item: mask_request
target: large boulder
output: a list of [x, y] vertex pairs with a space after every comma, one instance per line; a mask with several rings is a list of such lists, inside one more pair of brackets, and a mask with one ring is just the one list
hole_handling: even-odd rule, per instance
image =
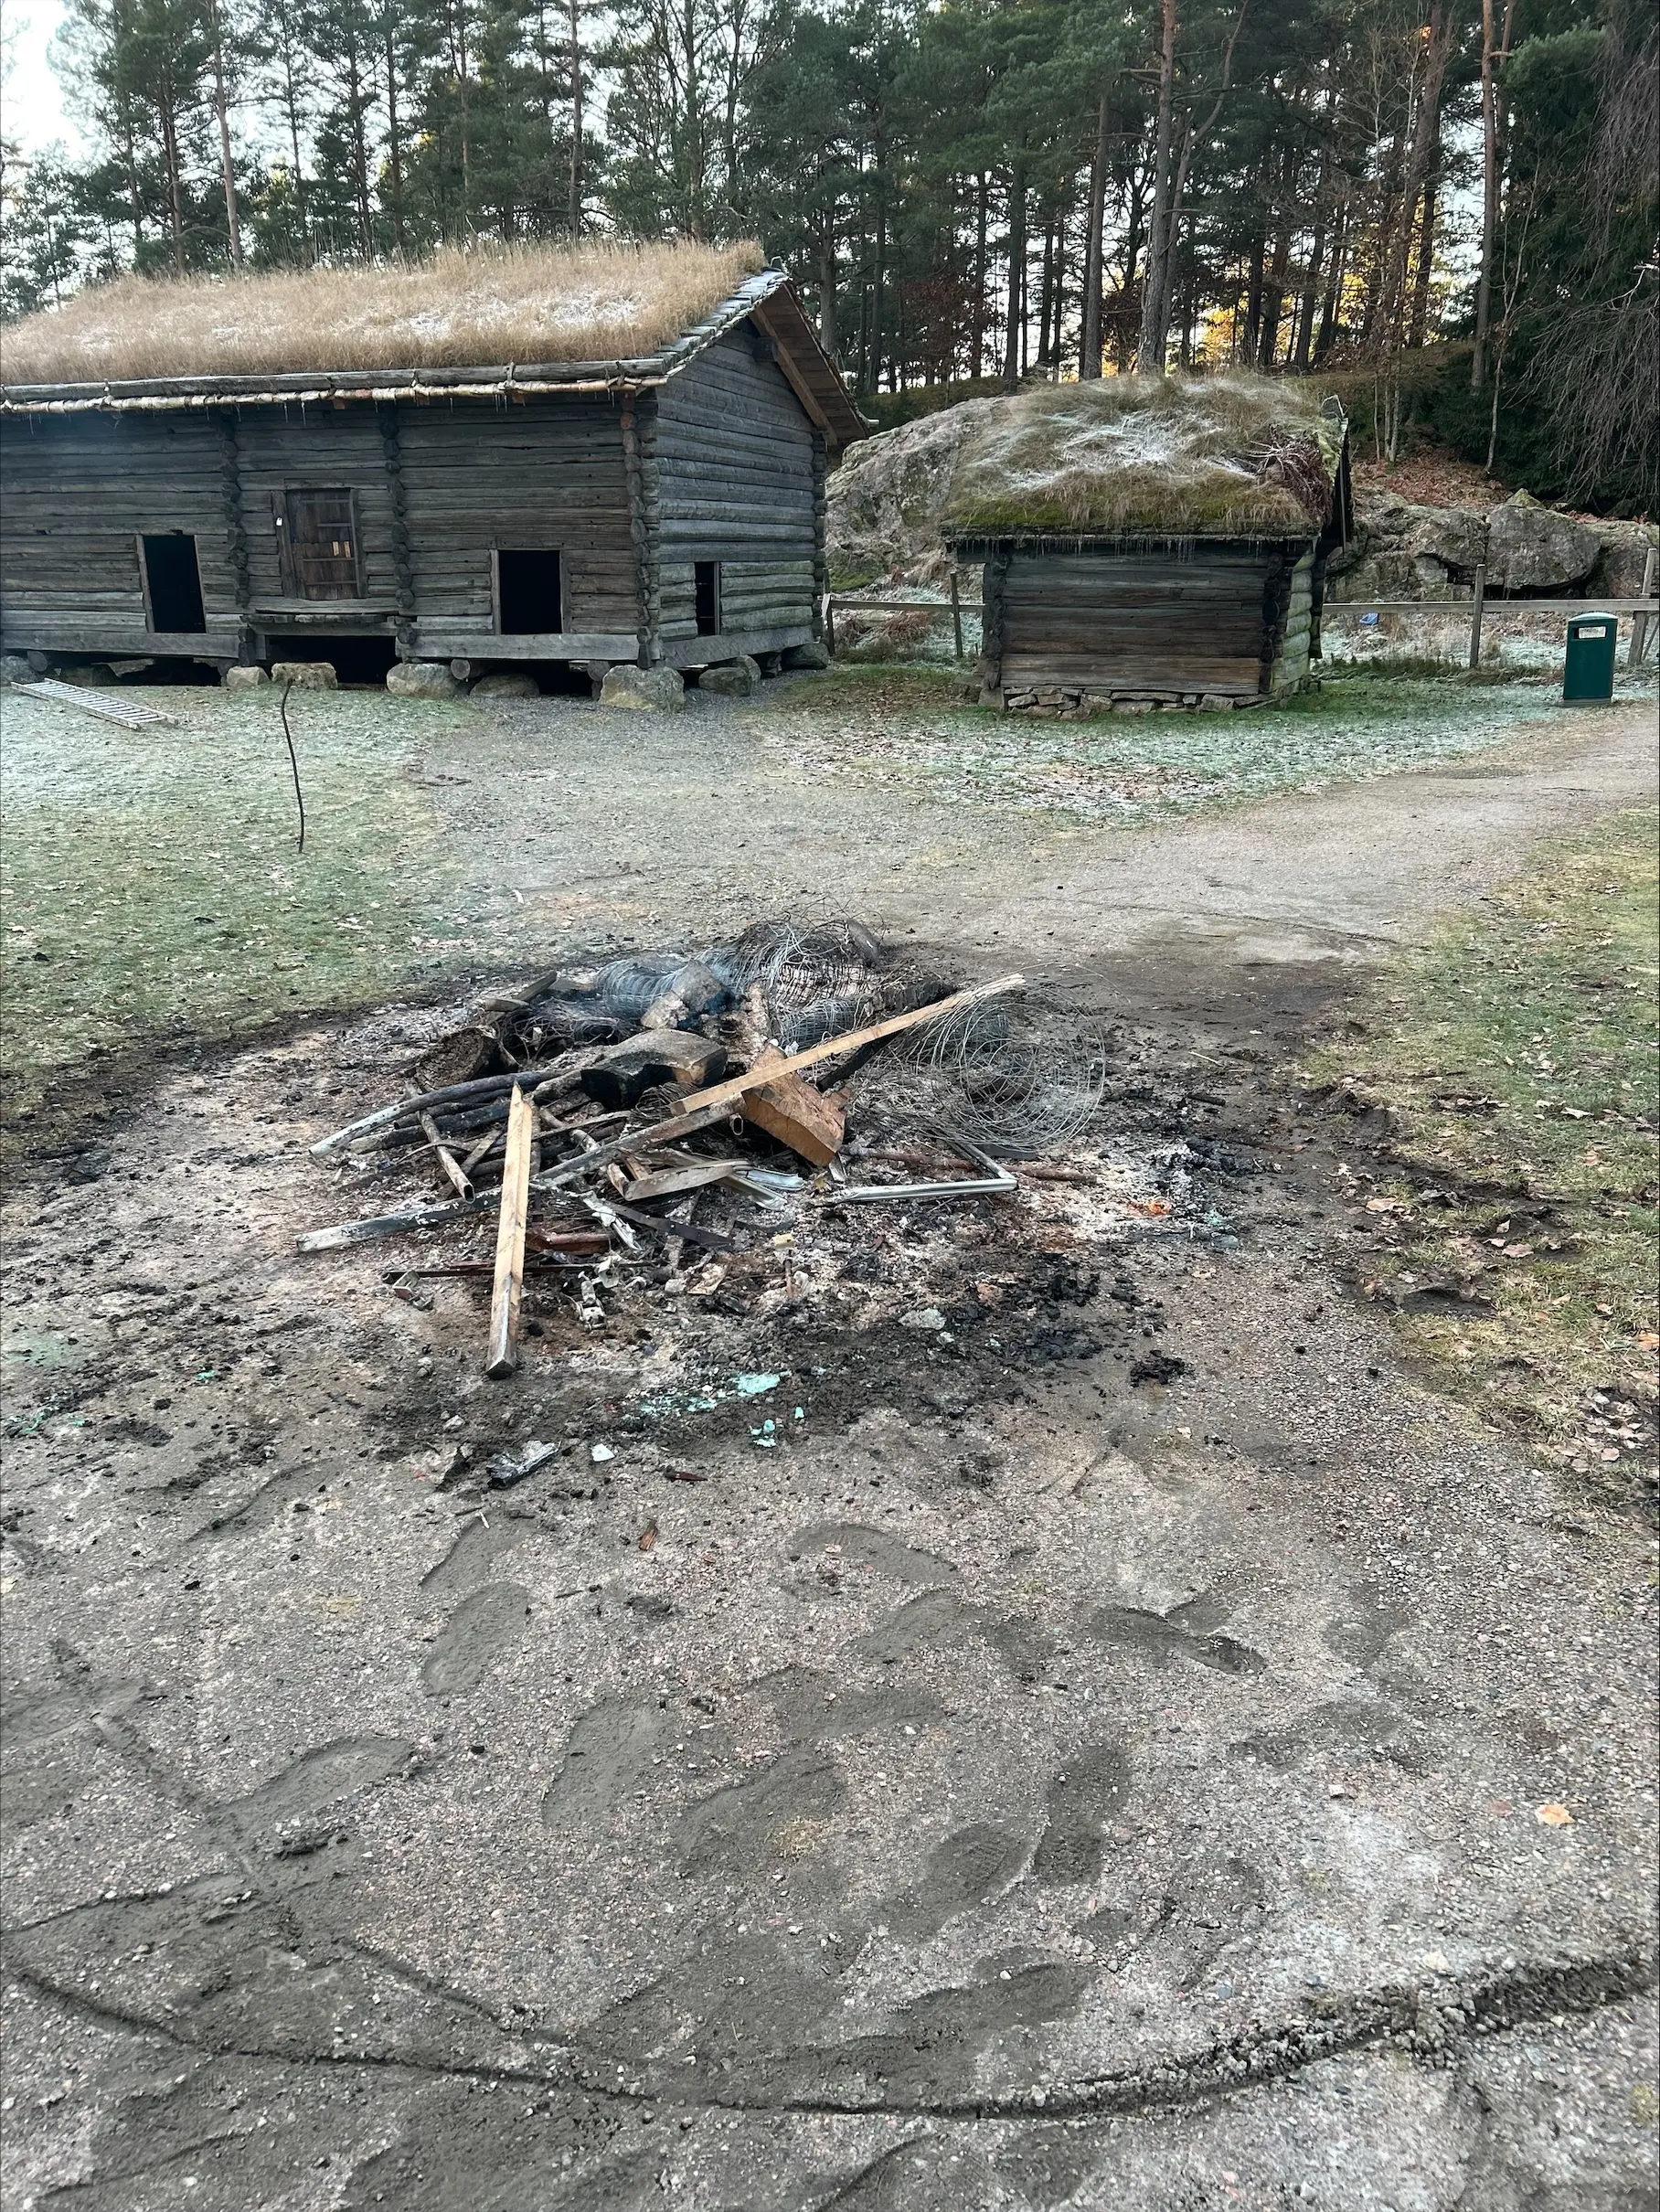
[[782, 655], [782, 665], [786, 671], [825, 670], [830, 666], [830, 655], [824, 642], [815, 639], [786, 649]]
[[526, 672], [498, 671], [483, 675], [472, 686], [470, 696], [474, 697], [527, 699], [539, 697], [539, 688], [534, 676]]
[[1525, 492], [1492, 510], [1488, 517], [1487, 580], [1490, 589], [1512, 591], [1548, 591], [1578, 584], [1591, 573], [1602, 548], [1597, 531], [1540, 505]]
[[662, 665], [643, 669], [633, 664], [622, 664], [612, 666], [603, 679], [601, 693], [601, 705], [635, 710], [683, 711], [686, 705], [684, 680], [676, 670]]
[[827, 491], [826, 541], [832, 574], [835, 579], [867, 580], [879, 578], [919, 583], [942, 580], [950, 569], [942, 537], [943, 510], [962, 442], [1007, 402], [987, 399], [963, 401], [854, 444], [830, 476]]
[[337, 674], [332, 663], [313, 661], [302, 662], [282, 661], [272, 663], [271, 680], [277, 685], [306, 689], [337, 689]]
[[386, 689], [399, 697], [432, 700], [452, 700], [462, 695], [463, 687], [452, 674], [449, 663], [411, 661], [394, 663], [387, 674]]
[[261, 666], [238, 665], [226, 667], [222, 678], [223, 687], [229, 691], [250, 689], [268, 685], [271, 679], [266, 671]]
[[698, 679], [699, 689], [718, 696], [746, 699], [761, 686], [761, 671], [756, 660], [745, 654], [732, 662], [722, 664], [705, 669]]
[[1603, 521], [1594, 526], [1601, 546], [1598, 559], [1586, 587], [1588, 595], [1596, 598], [1628, 599], [1642, 596], [1647, 560], [1660, 540], [1660, 532], [1653, 525], [1622, 521]]
[[0, 686], [7, 686], [32, 683], [37, 679], [27, 659], [20, 654], [7, 654], [0, 656]]

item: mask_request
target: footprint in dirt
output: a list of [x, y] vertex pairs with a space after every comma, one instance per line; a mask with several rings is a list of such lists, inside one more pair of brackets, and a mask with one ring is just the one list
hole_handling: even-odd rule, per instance
[[1047, 1803], [1048, 1821], [1033, 1857], [1032, 1878], [1042, 1888], [1095, 1881], [1105, 1860], [1105, 1824], [1130, 1802], [1132, 1766], [1123, 1739], [1115, 1738], [1081, 1747], [1070, 1755], [1049, 1785]]
[[529, 1517], [497, 1515], [473, 1518], [462, 1528], [445, 1556], [422, 1577], [420, 1588], [424, 1596], [434, 1600], [446, 1599], [473, 1588], [484, 1579], [496, 1558], [537, 1533], [538, 1525]]
[[1115, 1644], [1138, 1654], [1160, 1667], [1178, 1656], [1212, 1671], [1239, 1675], [1264, 1673], [1269, 1662], [1253, 1648], [1216, 1630], [1214, 1622], [1226, 1616], [1226, 1610], [1203, 1595], [1165, 1614], [1134, 1608], [1111, 1606], [1101, 1608], [1083, 1623], [1083, 1632], [1101, 1643]]
[[674, 1717], [655, 1701], [633, 1701], [608, 1696], [579, 1716], [568, 1734], [563, 1761], [541, 1801], [541, 1819], [548, 1827], [609, 1828], [650, 1772], [654, 1755], [673, 1731]]
[[437, 1696], [472, 1690], [511, 1652], [524, 1634], [530, 1611], [528, 1591], [520, 1585], [487, 1584], [464, 1600], [452, 1613], [429, 1650], [420, 1671], [427, 1694]]

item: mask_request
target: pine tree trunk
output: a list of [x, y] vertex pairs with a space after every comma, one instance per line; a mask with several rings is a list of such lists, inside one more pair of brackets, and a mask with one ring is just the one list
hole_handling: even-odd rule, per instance
[[160, 110], [164, 158], [167, 184], [175, 271], [180, 277], [186, 273], [182, 201], [182, 188], [176, 117], [169, 101], [163, 101]]
[[818, 253], [819, 275], [819, 335], [825, 353], [833, 359], [836, 356], [838, 346], [835, 249], [834, 232], [827, 228], [820, 240]]
[[1047, 366], [1050, 356], [1051, 322], [1054, 298], [1055, 258], [1055, 226], [1052, 213], [1046, 216], [1040, 284], [1038, 349], [1038, 357], [1039, 366]]
[[1101, 299], [1103, 278], [1103, 246], [1108, 149], [1108, 100], [1104, 91], [1099, 101], [1096, 138], [1091, 163], [1086, 238], [1079, 375], [1081, 381], [1101, 378], [1102, 362]]
[[571, 143], [569, 180], [568, 223], [571, 239], [580, 238], [582, 229], [583, 178], [584, 90], [580, 16], [580, 0], [569, 0], [569, 21], [570, 50]]
[[1301, 374], [1308, 369], [1319, 298], [1319, 281], [1325, 247], [1326, 220], [1325, 163], [1317, 190], [1317, 213], [1312, 245], [1298, 310], [1298, 320], [1293, 362], [1293, 370]]
[[1272, 259], [1264, 281], [1261, 308], [1261, 330], [1258, 356], [1259, 366], [1266, 372], [1273, 367], [1283, 309], [1290, 244], [1289, 227], [1282, 227], [1276, 239]]
[[1330, 274], [1322, 306], [1319, 329], [1314, 350], [1314, 359], [1316, 366], [1323, 362], [1335, 342], [1341, 308], [1342, 291], [1346, 272], [1348, 237], [1346, 199], [1340, 199], [1335, 218]]
[[1257, 356], [1261, 332], [1266, 241], [1260, 233], [1253, 241], [1249, 266], [1245, 327], [1240, 355], [1245, 362], [1250, 363]]
[[1166, 292], [1171, 226], [1171, 165], [1175, 47], [1176, 28], [1176, 0], [1162, 0], [1162, 35], [1155, 135], [1154, 198], [1149, 234], [1149, 260], [1137, 356], [1137, 373], [1160, 377], [1165, 374], [1165, 321], [1163, 302]]
[[1500, 180], [1500, 105], [1496, 80], [1497, 66], [1507, 57], [1514, 14], [1514, 0], [1506, 0], [1501, 38], [1495, 48], [1494, 0], [1483, 0], [1483, 41], [1481, 74], [1484, 161], [1483, 219], [1471, 378], [1471, 391], [1480, 391], [1484, 385], [1491, 334], [1493, 271], [1499, 215]]
[[394, 37], [389, 23], [386, 33], [385, 50], [388, 120], [388, 196], [394, 250], [400, 257], [406, 251], [406, 239], [403, 194], [401, 131], [398, 105], [398, 74]]
[[1019, 382], [1024, 355], [1025, 290], [1027, 244], [1026, 225], [1026, 175], [1023, 162], [1016, 158], [1012, 173], [1010, 191], [1009, 237], [1007, 253], [1007, 311], [1003, 378], [1005, 388], [1014, 389]]
[[970, 377], [977, 380], [983, 376], [985, 346], [987, 298], [989, 276], [987, 250], [989, 181], [986, 173], [981, 171], [977, 179], [976, 236], [974, 271], [974, 298], [971, 335]]
[[1434, 245], [1439, 180], [1432, 175], [1424, 186], [1408, 345], [1414, 349], [1421, 349], [1426, 343]]
[[212, 61], [214, 79], [214, 101], [218, 125], [229, 249], [232, 267], [239, 271], [244, 265], [228, 114], [222, 36], [218, 0], [208, 0], [208, 12], [212, 45]]

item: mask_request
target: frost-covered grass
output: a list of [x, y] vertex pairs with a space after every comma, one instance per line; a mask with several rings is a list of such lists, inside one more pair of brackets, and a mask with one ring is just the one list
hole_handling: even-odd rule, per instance
[[7, 1118], [34, 1108], [76, 1067], [169, 1036], [233, 1037], [299, 1009], [363, 1004], [440, 964], [452, 935], [455, 876], [431, 795], [418, 781], [421, 743], [455, 720], [457, 709], [408, 703], [395, 717], [351, 693], [297, 695], [293, 706], [308, 821], [304, 854], [298, 853], [292, 775], [272, 696], [158, 689], [142, 695], [177, 717], [176, 724], [130, 731], [9, 694], [4, 699], [5, 1069]]
[[[1169, 713], [1074, 722], [1038, 719], [960, 703], [951, 675], [913, 666], [837, 668], [792, 686], [790, 727], [782, 732], [765, 717], [764, 741], [801, 755], [816, 774], [922, 786], [934, 800], [1133, 824], [1399, 771], [1480, 751], [1549, 709], [1551, 694], [1537, 685], [1358, 676], [1325, 684], [1282, 705], [1225, 714]], [[1621, 695], [1644, 696], [1634, 680]]]

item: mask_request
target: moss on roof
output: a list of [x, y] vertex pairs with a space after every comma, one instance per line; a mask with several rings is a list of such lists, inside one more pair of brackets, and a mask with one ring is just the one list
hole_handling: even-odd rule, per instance
[[7, 384], [78, 383], [211, 376], [568, 363], [644, 356], [704, 321], [764, 263], [758, 247], [586, 241], [579, 244], [446, 249], [426, 262], [344, 266], [177, 280], [130, 276], [83, 290], [62, 307], [33, 314], [8, 327], [0, 340], [0, 368]]
[[1311, 382], [1236, 374], [1217, 378], [1115, 378], [1029, 388], [997, 406], [963, 443], [953, 473], [943, 520], [947, 537], [1039, 536], [1299, 538], [1315, 535], [1327, 520], [1347, 428], [1340, 409], [1323, 413], [1321, 390]]

